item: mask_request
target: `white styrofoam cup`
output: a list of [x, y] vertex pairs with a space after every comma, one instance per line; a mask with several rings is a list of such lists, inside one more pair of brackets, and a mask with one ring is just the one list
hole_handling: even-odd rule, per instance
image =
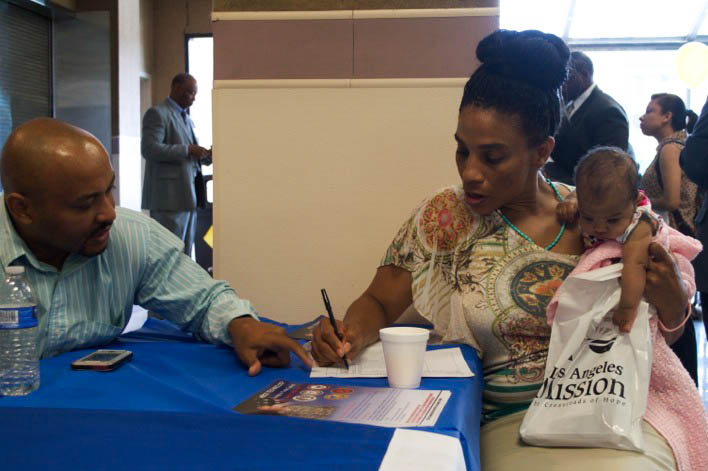
[[389, 386], [396, 388], [410, 389], [417, 388], [420, 384], [424, 363], [424, 357], [429, 333], [427, 329], [415, 327], [388, 327], [379, 330], [380, 338], [382, 342]]

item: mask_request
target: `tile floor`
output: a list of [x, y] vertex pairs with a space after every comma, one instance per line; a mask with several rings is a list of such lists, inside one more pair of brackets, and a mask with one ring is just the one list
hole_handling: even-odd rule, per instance
[[708, 411], [708, 345], [706, 341], [706, 335], [704, 326], [701, 321], [695, 321], [695, 327], [697, 339], [698, 355], [698, 382], [699, 392]]

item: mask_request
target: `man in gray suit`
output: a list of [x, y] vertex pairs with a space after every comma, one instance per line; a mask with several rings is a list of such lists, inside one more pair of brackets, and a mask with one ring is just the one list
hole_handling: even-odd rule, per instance
[[196, 230], [196, 208], [205, 206], [205, 186], [201, 171], [201, 164], [211, 164], [211, 152], [198, 144], [193, 129], [193, 124], [187, 111], [194, 101], [197, 91], [197, 83], [194, 77], [184, 72], [175, 76], [172, 81], [170, 94], [165, 100], [148, 110], [143, 117], [141, 151], [146, 163], [142, 199], [142, 209], [150, 209], [150, 215], [185, 242], [184, 252], [191, 256]]

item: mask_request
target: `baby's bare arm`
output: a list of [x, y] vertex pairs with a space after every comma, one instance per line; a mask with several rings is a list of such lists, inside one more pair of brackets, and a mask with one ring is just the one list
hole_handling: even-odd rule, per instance
[[576, 191], [573, 191], [566, 195], [561, 202], [559, 202], [556, 208], [556, 212], [559, 222], [563, 223], [572, 224], [576, 221], [578, 214], [578, 208]]
[[636, 316], [636, 311], [644, 291], [646, 280], [646, 271], [648, 263], [648, 248], [652, 238], [652, 227], [647, 221], [640, 221], [623, 246], [623, 263], [622, 276], [620, 280], [621, 290], [621, 295], [617, 311], [613, 319], [622, 331], [629, 332]]

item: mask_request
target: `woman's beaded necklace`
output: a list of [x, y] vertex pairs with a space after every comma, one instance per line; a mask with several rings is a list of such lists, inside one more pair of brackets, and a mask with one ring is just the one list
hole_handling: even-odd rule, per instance
[[[500, 209], [496, 210], [504, 222], [520, 236], [524, 239], [531, 243], [535, 245], [534, 241], [520, 230], [504, 215]], [[543, 249], [545, 250], [549, 250], [555, 246], [558, 242], [563, 234], [566, 228], [566, 223], [563, 223], [558, 234], [550, 244]], [[553, 190], [556, 197], [559, 201], [563, 199], [557, 189], [548, 177], [546, 177], [545, 180]]]

